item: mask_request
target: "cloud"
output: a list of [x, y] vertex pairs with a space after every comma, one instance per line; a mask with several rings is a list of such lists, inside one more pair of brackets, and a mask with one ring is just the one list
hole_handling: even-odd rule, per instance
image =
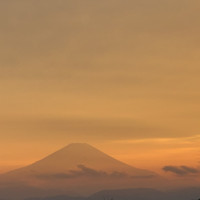
[[163, 167], [163, 170], [166, 172], [171, 172], [177, 175], [182, 176], [196, 174], [200, 173], [200, 170], [196, 168], [185, 166], [167, 166]]
[[[143, 121], [124, 119], [123, 120], [110, 118], [109, 119], [93, 118], [56, 118], [52, 117], [52, 118], [28, 118], [14, 119], [0, 119], [0, 123], [2, 132], [7, 132], [6, 136], [1, 136], [6, 138], [8, 134], [12, 138], [17, 137], [30, 139], [30, 135], [34, 139], [46, 139], [47, 135], [49, 139], [57, 140], [65, 138], [75, 140], [83, 140], [86, 138], [92, 140], [117, 140], [126, 139], [145, 138], [158, 137], [162, 130], [147, 124]], [[13, 133], [13, 126], [16, 129]], [[31, 134], [27, 134], [28, 131]], [[40, 134], [34, 134], [38, 132]]]
[[83, 176], [98, 177], [102, 177], [107, 176], [109, 175], [105, 172], [103, 171], [98, 171], [91, 168], [89, 168], [83, 165], [78, 165], [77, 167], [81, 170], [72, 170], [70, 171], [73, 176], [75, 177], [79, 176]]
[[138, 179], [143, 178], [141, 179], [148, 178], [153, 178], [153, 176], [131, 176], [123, 172], [113, 171], [115, 172], [108, 173], [104, 171], [97, 170], [90, 168], [87, 167], [83, 165], [79, 165], [76, 167], [80, 170], [70, 170], [69, 173], [65, 173], [47, 174], [41, 174], [36, 176], [37, 178], [44, 179], [67, 179], [83, 177], [98, 178], [133, 178]]
[[115, 171], [116, 172], [108, 173], [104, 171], [97, 170], [90, 168], [87, 167], [83, 165], [79, 165], [76, 167], [80, 170], [70, 170], [69, 173], [65, 173], [47, 174], [43, 174], [37, 175], [38, 178], [45, 179], [65, 179], [81, 177], [95, 177], [95, 178], [99, 177], [108, 178], [106, 177], [119, 178], [128, 177], [128, 175], [124, 173]]
[[185, 166], [181, 166], [181, 168], [185, 170], [189, 173], [194, 173], [195, 174], [200, 172], [198, 169], [193, 168]]

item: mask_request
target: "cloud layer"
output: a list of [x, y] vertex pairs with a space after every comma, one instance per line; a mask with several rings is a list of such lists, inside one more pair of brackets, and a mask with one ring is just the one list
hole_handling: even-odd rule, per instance
[[166, 166], [162, 168], [164, 169], [163, 170], [166, 172], [170, 172], [177, 175], [182, 176], [188, 175], [192, 175], [200, 173], [200, 170], [196, 168], [185, 166]]
[[37, 178], [44, 179], [44, 180], [47, 179], [67, 179], [83, 177], [96, 178], [118, 178], [116, 179], [125, 178], [144, 179], [154, 178], [154, 176], [153, 175], [145, 176], [131, 176], [124, 172], [114, 171], [112, 173], [108, 173], [104, 171], [101, 171], [90, 168], [83, 165], [79, 165], [76, 167], [80, 170], [70, 170], [69, 173], [64, 173], [46, 174], [42, 174], [36, 175]]

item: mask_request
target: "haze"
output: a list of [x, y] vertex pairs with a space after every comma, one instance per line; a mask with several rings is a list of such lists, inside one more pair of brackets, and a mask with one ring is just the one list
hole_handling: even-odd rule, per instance
[[29, 164], [72, 142], [86, 142], [92, 144], [120, 160], [137, 167], [149, 169], [168, 175], [162, 168], [166, 166], [188, 166], [194, 168], [199, 168], [200, 117], [199, 66], [200, 5], [199, 1], [179, 0], [94, 0], [43, 0], [39, 1], [31, 0], [0, 0], [0, 103], [0, 147], [0, 173]]

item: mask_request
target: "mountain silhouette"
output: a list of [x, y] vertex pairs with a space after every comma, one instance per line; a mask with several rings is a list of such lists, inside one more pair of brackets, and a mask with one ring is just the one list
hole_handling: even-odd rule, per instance
[[[71, 144], [40, 160], [28, 166], [14, 170], [2, 175], [0, 183], [3, 186], [6, 181], [7, 188], [2, 191], [7, 191], [6, 195], [11, 196], [15, 194], [13, 191], [19, 191], [19, 185], [21, 193], [23, 193], [23, 188], [27, 188], [24, 192], [28, 190], [28, 195], [39, 194], [44, 195], [48, 194], [55, 195], [65, 194], [70, 195], [89, 195], [95, 192], [105, 189], [114, 189], [134, 187], [151, 187], [161, 185], [162, 179], [156, 173], [146, 170], [136, 168], [117, 160], [116, 159], [85, 143], [74, 143], [76, 144]], [[31, 192], [33, 189], [33, 194]]]
[[108, 172], [108, 173], [117, 172], [126, 173], [132, 176], [144, 177], [155, 176], [156, 173], [146, 170], [139, 169], [128, 165], [122, 162], [117, 160], [86, 143], [73, 143], [42, 159], [30, 165], [7, 173], [9, 175], [34, 175], [47, 174], [66, 173], [72, 170], [76, 170], [80, 168], [80, 166], [84, 166], [89, 169], [93, 169], [97, 171]]

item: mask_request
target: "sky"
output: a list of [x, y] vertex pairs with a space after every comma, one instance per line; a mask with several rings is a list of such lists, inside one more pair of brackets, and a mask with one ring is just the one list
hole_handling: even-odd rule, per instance
[[195, 0], [103, 0], [99, 1], [89, 0], [43, 0], [39, 1], [31, 0], [0, 0], [0, 145], [0, 172], [4, 172], [17, 167], [29, 164], [72, 142], [86, 142], [121, 160], [134, 166], [151, 169], [164, 173], [162, 169], [165, 166], [180, 166], [185, 165], [198, 168], [200, 160], [200, 103], [200, 70], [199, 66], [200, 26], [200, 2]]

